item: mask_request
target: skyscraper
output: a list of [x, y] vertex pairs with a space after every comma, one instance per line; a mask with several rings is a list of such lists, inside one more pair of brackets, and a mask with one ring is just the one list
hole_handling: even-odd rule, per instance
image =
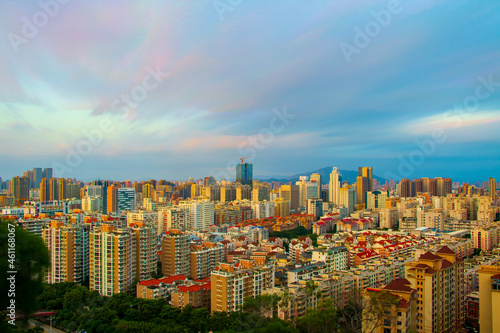
[[45, 202], [50, 200], [50, 191], [49, 180], [48, 182], [47, 178], [43, 178], [40, 183], [40, 200], [41, 202]]
[[372, 191], [373, 187], [373, 171], [372, 167], [359, 167], [358, 170], [358, 176], [361, 176], [367, 178], [367, 187], [366, 191]]
[[333, 169], [330, 175], [329, 190], [329, 201], [333, 203], [336, 206], [340, 205], [340, 189], [342, 186], [342, 178], [340, 173], [337, 167], [333, 167]]
[[135, 189], [133, 188], [118, 188], [117, 193], [117, 211], [121, 212], [124, 211], [131, 211], [135, 210]]
[[9, 183], [9, 189], [10, 195], [14, 197], [16, 201], [16, 205], [19, 207], [23, 205], [24, 201], [29, 200], [29, 197], [30, 181], [28, 177], [20, 177], [16, 176], [11, 179]]
[[316, 195], [314, 196], [321, 199], [321, 193], [322, 187], [321, 183], [322, 179], [321, 175], [317, 173], [313, 173], [310, 177], [310, 181], [312, 182], [316, 182], [318, 185], [318, 190]]
[[366, 192], [371, 191], [373, 186], [373, 172], [372, 167], [358, 167], [358, 176], [356, 182], [357, 201], [359, 208], [366, 207]]
[[43, 177], [42, 176], [42, 169], [40, 168], [34, 168], [32, 172], [33, 177], [32, 181], [33, 180], [32, 186], [35, 188], [40, 188], [41, 181]]
[[403, 178], [400, 183], [401, 184], [400, 189], [400, 197], [405, 197], [405, 198], [409, 197], [416, 196], [416, 190], [419, 185], [420, 185], [420, 191], [421, 189], [421, 182], [416, 182], [416, 180], [411, 181], [410, 183], [409, 179]]
[[112, 185], [107, 188], [107, 205], [106, 209], [107, 213], [113, 212], [117, 212], [118, 210], [118, 188], [116, 185]]
[[282, 198], [288, 201], [289, 203], [289, 210], [293, 211], [295, 212], [298, 208], [299, 207], [300, 195], [299, 186], [295, 185], [282, 185], [280, 188], [280, 198]]
[[249, 163], [240, 163], [236, 165], [236, 182], [244, 185], [248, 185], [252, 186], [253, 180], [253, 165]]
[[488, 182], [489, 186], [489, 195], [492, 201], [494, 201], [496, 197], [496, 186], [495, 179], [490, 177]]
[[52, 179], [53, 173], [53, 169], [51, 168], [44, 168], [42, 172], [42, 173], [41, 177], [43, 178], [47, 178], [47, 180], [48, 180]]

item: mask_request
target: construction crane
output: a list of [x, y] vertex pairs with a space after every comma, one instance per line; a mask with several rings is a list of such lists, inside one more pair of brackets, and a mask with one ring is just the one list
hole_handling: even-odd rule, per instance
[[244, 159], [252, 158], [250, 157], [241, 157], [240, 160], [241, 160], [241, 164], [243, 164]]

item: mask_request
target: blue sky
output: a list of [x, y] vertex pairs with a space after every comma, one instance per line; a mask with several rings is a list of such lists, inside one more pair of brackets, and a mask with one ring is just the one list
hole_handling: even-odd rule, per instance
[[212, 174], [219, 178], [235, 174], [230, 170], [239, 157], [251, 157], [256, 177], [283, 176], [330, 166], [353, 170], [360, 166], [373, 166], [375, 175], [402, 178], [449, 176], [457, 180], [485, 180], [491, 176], [500, 178], [500, 20], [500, 2], [487, 0], [413, 1], [298, 1], [150, 1], [146, 2], [43, 0], [37, 2], [1, 1], [0, 7], [0, 177], [7, 179], [35, 166], [56, 168], [55, 175], [81, 179], [184, 179]]

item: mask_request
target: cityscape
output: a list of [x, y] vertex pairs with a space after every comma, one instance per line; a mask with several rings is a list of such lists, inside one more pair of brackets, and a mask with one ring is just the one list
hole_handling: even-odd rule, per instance
[[[24, 230], [45, 245], [51, 262], [43, 272], [43, 284], [74, 283], [105, 298], [127, 293], [137, 299], [163, 301], [166, 306], [178, 309], [205, 309], [207, 315], [248, 312], [253, 299], [258, 300], [257, 311], [263, 327], [271, 320], [282, 320], [283, 330], [288, 323], [300, 331], [315, 331], [313, 313], [328, 313], [326, 307], [336, 310], [330, 317], [340, 331], [385, 332], [459, 332], [480, 327], [481, 332], [495, 332], [500, 329], [494, 315], [500, 308], [497, 296], [500, 277], [500, 234], [498, 182], [493, 178], [474, 184], [455, 182], [450, 178], [389, 179], [381, 183], [371, 167], [359, 167], [355, 183], [344, 180], [338, 167], [331, 167], [328, 176], [317, 173], [300, 176], [295, 182], [261, 181], [253, 177], [254, 165], [241, 158], [235, 169], [234, 180], [217, 180], [212, 176], [182, 181], [155, 180], [143, 181], [96, 180], [89, 182], [53, 177], [53, 168], [35, 168], [0, 184], [0, 218]], [[57, 314], [68, 310], [46, 305], [42, 314], [53, 314], [55, 326], [63, 331], [92, 330], [94, 318], [79, 322], [64, 320]], [[359, 318], [348, 324], [342, 321], [341, 311], [353, 303], [358, 306]], [[215, 330], [208, 321], [201, 330]]]
[[500, 333], [500, 33], [500, 1], [470, 0], [364, 0], [270, 1], [216, 0], [80, 1], [64, 0], [4, 1], [0, 1], [0, 333]]

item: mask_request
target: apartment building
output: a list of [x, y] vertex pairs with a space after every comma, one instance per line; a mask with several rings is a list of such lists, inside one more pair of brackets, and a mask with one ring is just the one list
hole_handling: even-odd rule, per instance
[[479, 319], [480, 333], [494, 333], [500, 331], [500, 316], [498, 315], [500, 312], [500, 266], [482, 266], [478, 269], [479, 281]]
[[417, 323], [417, 332], [422, 333], [458, 332], [461, 328], [464, 318], [465, 313], [464, 292], [464, 266], [462, 261], [458, 259], [457, 254], [446, 246], [444, 246], [434, 254], [429, 251], [421, 255], [417, 261], [411, 262], [405, 265], [406, 273], [406, 279], [411, 282], [411, 287], [418, 290]]
[[43, 228], [42, 235], [44, 241], [48, 249], [50, 257], [50, 268], [46, 273], [45, 279], [46, 283], [74, 282], [79, 284], [83, 284], [87, 278], [89, 273], [89, 230], [88, 226], [84, 225], [66, 224], [62, 221], [51, 221], [50, 224]]
[[110, 296], [116, 293], [125, 292], [131, 287], [133, 282], [136, 277], [136, 235], [132, 229], [128, 228], [118, 228], [110, 224], [102, 224], [90, 232], [89, 241], [89, 289], [98, 291], [103, 296]]
[[219, 263], [224, 260], [225, 254], [225, 247], [221, 244], [210, 242], [203, 242], [202, 244], [190, 245], [190, 274], [191, 278], [196, 279], [201, 279], [209, 277], [212, 270], [214, 270]]
[[190, 258], [189, 235], [180, 231], [181, 230], [172, 229], [164, 233], [161, 246], [162, 250], [161, 258], [162, 266], [162, 274], [168, 277], [168, 276], [182, 274], [188, 276], [190, 275]]
[[211, 311], [226, 312], [236, 311], [240, 310], [246, 297], [254, 297], [262, 294], [264, 290], [274, 288], [275, 278], [274, 280], [275, 267], [271, 264], [258, 265], [252, 260], [240, 259], [239, 263], [221, 263], [211, 274]]

